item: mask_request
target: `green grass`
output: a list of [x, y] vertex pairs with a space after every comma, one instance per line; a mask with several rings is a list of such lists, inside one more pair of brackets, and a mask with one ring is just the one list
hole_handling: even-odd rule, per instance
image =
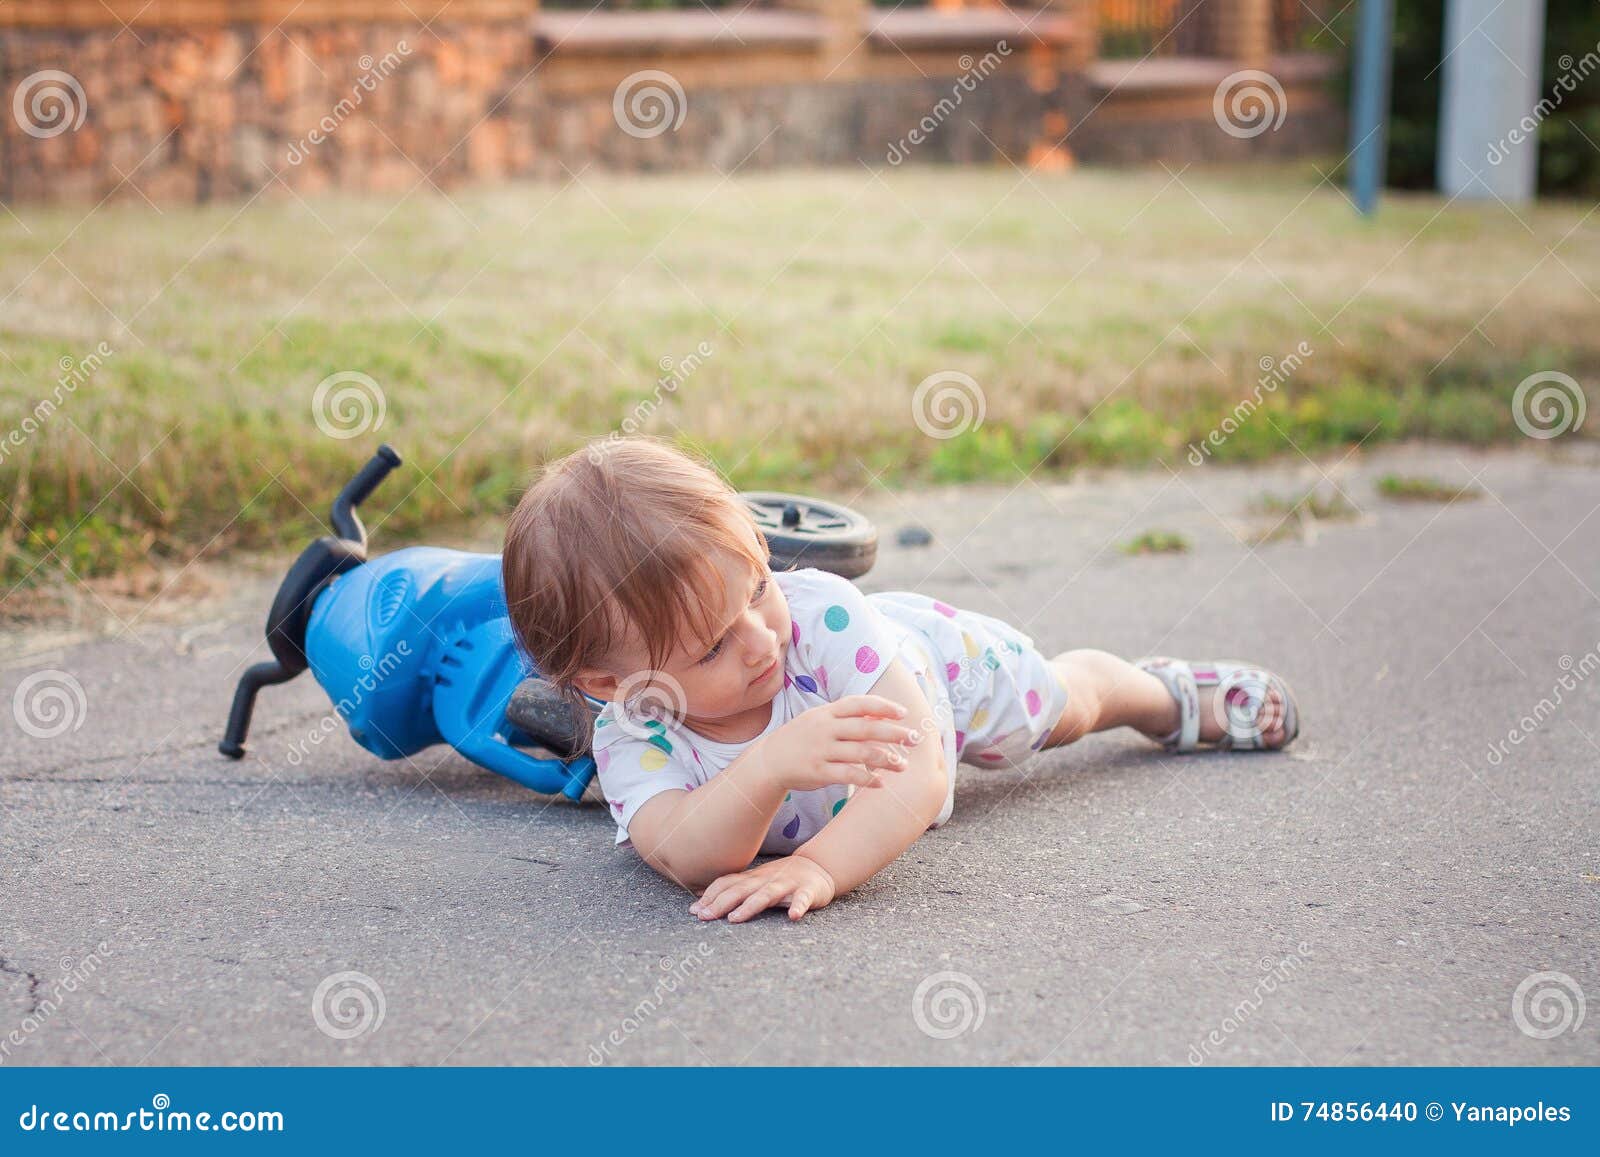
[[1187, 553], [1190, 549], [1190, 543], [1182, 534], [1168, 531], [1152, 530], [1143, 533], [1121, 544], [1119, 548], [1122, 553], [1131, 555], [1177, 553]]
[[1361, 514], [1340, 490], [1315, 486], [1300, 494], [1288, 497], [1269, 494], [1260, 496], [1253, 505], [1255, 512], [1263, 516], [1266, 524], [1251, 540], [1258, 545], [1306, 533], [1313, 523], [1347, 521], [1357, 518]]
[[1468, 485], [1456, 485], [1425, 477], [1388, 474], [1377, 479], [1376, 488], [1382, 496], [1399, 501], [1447, 503], [1459, 500], [1472, 500], [1481, 496], [1481, 489]]
[[[1233, 462], [1417, 435], [1479, 443], [1515, 438], [1510, 393], [1529, 372], [1555, 368], [1593, 382], [1600, 357], [1591, 288], [1600, 280], [1600, 223], [1569, 203], [1521, 210], [1526, 229], [1502, 209], [1392, 196], [1377, 221], [1356, 220], [1344, 198], [1301, 168], [1112, 172], [1021, 178], [1012, 169], [907, 168], [893, 171], [610, 177], [382, 199], [328, 195], [154, 211], [138, 200], [86, 207], [18, 207], [0, 217], [0, 565], [9, 588], [118, 571], [134, 562], [297, 542], [315, 531], [332, 493], [381, 438], [400, 448], [409, 466], [375, 498], [369, 519], [389, 546], [453, 519], [504, 512], [539, 462], [618, 428], [647, 400], [660, 400], [641, 428], [701, 447], [740, 485], [818, 490], [847, 500], [875, 474], [889, 484], [1016, 478], [1089, 464], [1181, 462], [1249, 397], [1260, 403], [1203, 457]], [[337, 371], [369, 374], [385, 397], [383, 426], [346, 441], [321, 434], [311, 412], [316, 384]], [[983, 422], [954, 438], [929, 437], [912, 418], [912, 393], [927, 376], [969, 374], [983, 392]], [[111, 355], [19, 444], [3, 441], [55, 387], [62, 359], [83, 360], [103, 340]], [[1262, 358], [1282, 360], [1304, 341], [1313, 351], [1276, 389], [1262, 391]], [[704, 342], [711, 352], [673, 390], [657, 381]]]

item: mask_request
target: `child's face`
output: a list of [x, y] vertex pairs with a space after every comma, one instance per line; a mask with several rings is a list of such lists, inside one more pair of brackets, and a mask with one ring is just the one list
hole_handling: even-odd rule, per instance
[[786, 599], [765, 565], [753, 574], [744, 559], [730, 558], [718, 562], [721, 590], [706, 592], [706, 597], [719, 609], [714, 621], [725, 626], [722, 635], [708, 643], [702, 640], [681, 640], [661, 669], [677, 685], [673, 697], [681, 690], [683, 713], [689, 721], [728, 718], [771, 702], [783, 686], [785, 655], [791, 640], [791, 621]]

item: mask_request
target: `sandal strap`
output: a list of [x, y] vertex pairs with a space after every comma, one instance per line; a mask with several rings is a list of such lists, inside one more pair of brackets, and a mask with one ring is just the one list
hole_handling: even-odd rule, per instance
[[1222, 713], [1218, 720], [1224, 731], [1216, 746], [1222, 749], [1261, 750], [1266, 748], [1259, 722], [1269, 691], [1277, 690], [1284, 705], [1285, 747], [1298, 735], [1298, 710], [1293, 692], [1281, 677], [1263, 668], [1232, 660], [1188, 661], [1166, 657], [1140, 659], [1135, 665], [1162, 680], [1180, 708], [1180, 726], [1174, 733], [1159, 740], [1169, 749], [1181, 752], [1196, 750], [1199, 734], [1199, 688], [1218, 687], [1214, 705], [1220, 704]]
[[1180, 752], [1194, 751], [1198, 745], [1200, 726], [1199, 685], [1194, 671], [1189, 663], [1180, 659], [1157, 656], [1138, 660], [1134, 665], [1158, 678], [1173, 697], [1180, 711], [1179, 728], [1157, 741], [1169, 750]]

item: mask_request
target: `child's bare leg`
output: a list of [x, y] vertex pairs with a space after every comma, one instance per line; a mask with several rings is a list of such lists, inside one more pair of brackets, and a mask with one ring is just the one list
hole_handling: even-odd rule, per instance
[[[1152, 738], [1164, 738], [1179, 728], [1179, 707], [1160, 679], [1109, 653], [1096, 650], [1074, 650], [1058, 655], [1049, 662], [1065, 677], [1068, 703], [1043, 747], [1049, 748], [1071, 743], [1086, 734], [1129, 725]], [[1268, 747], [1281, 745], [1284, 739], [1285, 710], [1281, 697], [1274, 691], [1268, 694], [1260, 718], [1263, 739]], [[1223, 734], [1223, 725], [1211, 703], [1217, 688], [1211, 687], [1201, 689], [1200, 739], [1211, 743]]]

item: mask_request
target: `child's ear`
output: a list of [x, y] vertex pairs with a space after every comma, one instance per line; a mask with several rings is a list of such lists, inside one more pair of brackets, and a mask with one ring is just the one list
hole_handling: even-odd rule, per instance
[[596, 670], [586, 670], [578, 675], [573, 681], [575, 686], [586, 695], [594, 699], [609, 702], [615, 700], [620, 682], [615, 675]]

